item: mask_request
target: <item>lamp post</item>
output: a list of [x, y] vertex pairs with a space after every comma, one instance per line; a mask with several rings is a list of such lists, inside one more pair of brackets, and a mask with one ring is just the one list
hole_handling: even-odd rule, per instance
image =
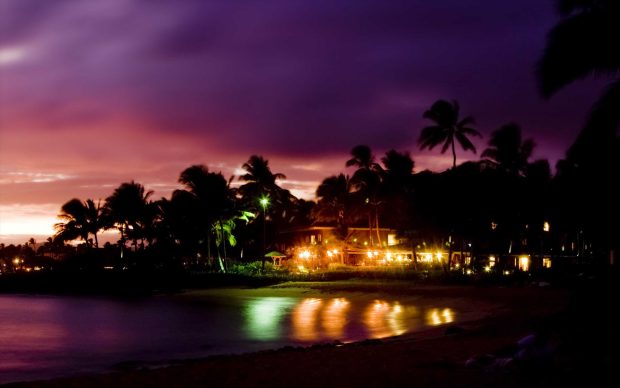
[[268, 206], [269, 202], [269, 198], [266, 196], [262, 196], [259, 200], [259, 202], [262, 208], [263, 212], [263, 243], [262, 256], [261, 260], [262, 260], [261, 270], [265, 269], [264, 268], [266, 249], [266, 207]]

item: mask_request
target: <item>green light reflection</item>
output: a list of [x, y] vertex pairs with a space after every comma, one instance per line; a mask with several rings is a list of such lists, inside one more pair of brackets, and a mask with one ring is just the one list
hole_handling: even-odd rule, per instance
[[250, 338], [257, 340], [266, 341], [280, 338], [282, 329], [281, 321], [290, 311], [291, 307], [295, 305], [297, 301], [295, 298], [283, 297], [262, 297], [250, 300], [246, 306], [246, 327]]

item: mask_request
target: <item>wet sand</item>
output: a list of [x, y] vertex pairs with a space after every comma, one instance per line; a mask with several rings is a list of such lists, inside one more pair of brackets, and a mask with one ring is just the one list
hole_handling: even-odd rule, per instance
[[516, 369], [494, 370], [464, 367], [466, 360], [473, 356], [499, 352], [510, 347], [520, 338], [554, 322], [559, 314], [567, 311], [571, 291], [546, 287], [505, 288], [489, 287], [414, 286], [406, 282], [393, 282], [349, 281], [320, 283], [292, 283], [257, 289], [216, 290], [196, 291], [180, 295], [179, 298], [195, 298], [214, 293], [246, 293], [269, 296], [311, 296], [348, 295], [372, 299], [387, 295], [401, 299], [405, 303], [447, 303], [464, 314], [458, 323], [386, 339], [365, 341], [349, 344], [332, 344], [300, 348], [288, 348], [250, 354], [212, 357], [149, 370], [135, 370], [16, 384], [25, 387], [140, 387], [283, 386], [400, 386], [407, 385], [432, 386], [518, 386], [533, 379], [553, 384], [554, 375], [538, 371], [535, 377]]

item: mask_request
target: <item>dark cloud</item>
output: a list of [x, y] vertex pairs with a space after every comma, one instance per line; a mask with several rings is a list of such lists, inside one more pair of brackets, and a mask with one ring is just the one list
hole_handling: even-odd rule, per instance
[[[517, 122], [539, 143], [539, 155], [558, 159], [575, 136], [601, 83], [577, 84], [546, 103], [536, 92], [534, 68], [544, 45], [546, 33], [556, 20], [551, 1], [530, 0], [503, 2], [492, 0], [455, 1], [314, 0], [218, 1], [111, 0], [96, 2], [66, 0], [4, 0], [0, 28], [0, 48], [22, 48], [23, 60], [1, 68], [3, 122], [22, 133], [49, 138], [48, 132], [58, 133], [56, 156], [71, 149], [61, 143], [74, 144], [78, 140], [64, 138], [68, 133], [91, 142], [77, 147], [101, 159], [126, 159], [124, 152], [144, 162], [161, 148], [188, 143], [202, 147], [213, 163], [219, 158], [257, 153], [280, 158], [323, 157], [346, 154], [354, 144], [366, 143], [378, 150], [391, 148], [414, 149], [419, 129], [425, 124], [421, 113], [438, 98], [459, 99], [464, 113], [476, 116], [481, 130], [487, 134], [507, 122]], [[139, 148], [114, 139], [136, 130], [144, 139]], [[102, 142], [99, 151], [93, 138]]]

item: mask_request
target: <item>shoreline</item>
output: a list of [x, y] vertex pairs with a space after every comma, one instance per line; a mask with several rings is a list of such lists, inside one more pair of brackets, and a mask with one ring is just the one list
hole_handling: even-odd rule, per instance
[[[377, 288], [383, 282], [369, 281], [351, 281], [320, 283], [288, 283], [262, 288], [235, 288], [231, 292], [242, 294], [296, 295], [305, 297], [314, 296], [328, 296], [335, 293], [357, 293], [371, 299], [381, 295], [399, 295], [408, 299], [444, 298], [459, 299], [463, 303], [476, 301], [485, 303], [502, 301], [501, 305], [493, 304], [497, 314], [482, 316], [394, 337], [348, 343], [315, 344], [304, 347], [289, 347], [252, 353], [210, 356], [199, 359], [162, 361], [157, 366], [126, 362], [130, 370], [9, 384], [8, 386], [30, 387], [101, 386], [212, 386], [239, 385], [244, 386], [306, 384], [295, 380], [297, 376], [304, 376], [307, 370], [312, 370], [314, 378], [335, 379], [346, 385], [364, 376], [358, 383], [374, 382], [379, 384], [384, 376], [372, 372], [377, 362], [382, 365], [380, 369], [393, 376], [393, 384], [404, 384], [414, 371], [418, 379], [422, 376], [429, 384], [437, 377], [435, 367], [425, 370], [424, 365], [442, 365], [459, 375], [472, 377], [475, 371], [464, 368], [464, 363], [469, 357], [489, 353], [508, 346], [523, 336], [532, 332], [546, 319], [563, 310], [568, 302], [568, 290], [545, 288], [510, 288], [462, 286], [430, 286], [392, 283], [377, 293], [369, 293], [369, 288]], [[174, 296], [181, 298], [198, 298], [232, 290], [211, 289], [207, 290], [193, 290]], [[276, 376], [267, 372], [271, 367], [281, 370]], [[248, 370], [237, 370], [239, 364], [250, 365]], [[407, 354], [406, 363], [398, 354]], [[324, 360], [325, 364], [317, 364], [317, 360]], [[353, 375], [353, 371], [359, 371], [359, 376]], [[286, 367], [275, 367], [281, 363]]]

